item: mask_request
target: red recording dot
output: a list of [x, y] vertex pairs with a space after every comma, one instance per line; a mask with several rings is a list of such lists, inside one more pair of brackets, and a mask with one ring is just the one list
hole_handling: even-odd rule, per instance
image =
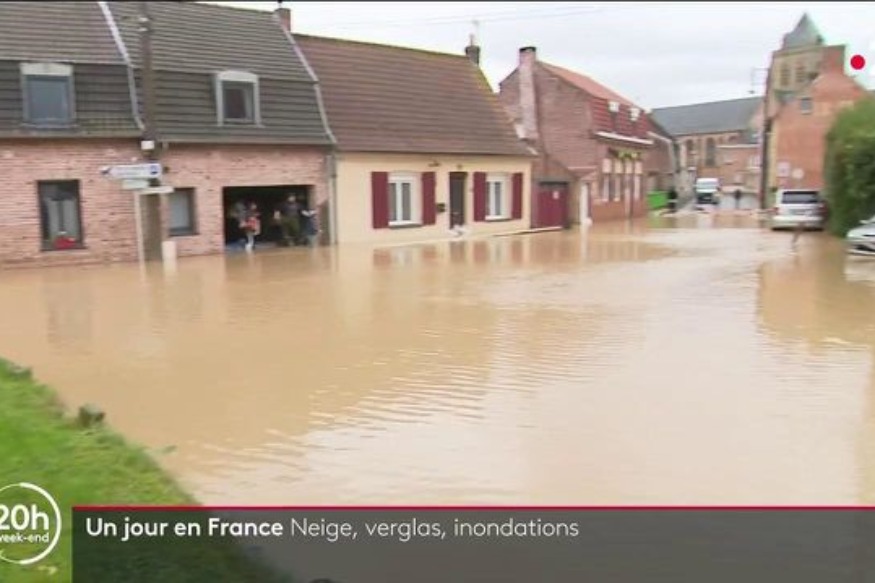
[[860, 70], [864, 68], [866, 64], [866, 59], [861, 55], [854, 55], [850, 60], [851, 67], [855, 70]]

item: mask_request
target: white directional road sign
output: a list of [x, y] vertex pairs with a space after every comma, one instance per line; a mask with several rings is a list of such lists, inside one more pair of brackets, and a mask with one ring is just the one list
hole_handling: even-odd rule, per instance
[[158, 178], [162, 176], [163, 170], [160, 163], [145, 163], [140, 164], [113, 166], [108, 166], [101, 169], [101, 173], [115, 179], [126, 180], [133, 180]]

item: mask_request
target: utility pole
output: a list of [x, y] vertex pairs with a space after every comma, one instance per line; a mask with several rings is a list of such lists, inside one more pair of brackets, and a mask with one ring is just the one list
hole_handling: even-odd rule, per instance
[[[141, 150], [148, 162], [157, 162], [159, 158], [158, 141], [156, 122], [156, 100], [152, 45], [153, 23], [150, 13], [148, 1], [139, 1], [138, 6], [138, 30], [140, 38], [141, 59], [141, 82], [143, 97], [144, 129]], [[162, 223], [161, 201], [164, 195], [146, 193], [142, 194], [135, 194], [136, 216], [141, 259], [160, 258], [163, 254], [164, 229]], [[161, 178], [151, 178], [150, 189], [161, 186]], [[145, 226], [141, 207], [141, 197], [145, 197], [146, 209]]]

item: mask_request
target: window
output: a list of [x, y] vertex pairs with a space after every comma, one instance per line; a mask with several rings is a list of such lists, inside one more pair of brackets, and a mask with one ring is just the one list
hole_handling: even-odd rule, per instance
[[37, 183], [40, 208], [40, 213], [42, 244], [44, 250], [56, 250], [82, 247], [83, 237], [81, 225], [81, 215], [79, 185], [79, 181], [41, 181]]
[[748, 162], [748, 168], [752, 169], [756, 169], [759, 168], [759, 156], [753, 155], [755, 156], [750, 156]]
[[72, 67], [68, 65], [44, 63], [40, 64], [21, 64], [23, 97], [24, 122], [42, 126], [64, 126], [73, 123], [74, 116]]
[[486, 219], [502, 219], [509, 218], [510, 214], [510, 206], [508, 203], [508, 183], [507, 176], [500, 174], [491, 174], [487, 176], [487, 194]]
[[389, 224], [393, 226], [404, 225], [414, 225], [421, 224], [421, 212], [416, 191], [416, 185], [417, 181], [415, 175], [394, 174], [389, 177]]
[[611, 200], [611, 177], [610, 173], [602, 173], [602, 200], [606, 202]]
[[799, 102], [800, 112], [804, 114], [810, 114], [813, 108], [812, 103], [812, 99], [809, 97], [802, 97]]
[[803, 84], [806, 80], [806, 72], [805, 67], [803, 63], [799, 63], [796, 67], [795, 74], [795, 84], [799, 85]]
[[709, 167], [714, 167], [716, 164], [716, 146], [714, 138], [707, 138], [706, 142], [705, 153], [705, 165]]
[[790, 69], [788, 65], [784, 64], [780, 69], [779, 86], [782, 88], [786, 88], [790, 83]]
[[169, 210], [169, 232], [170, 236], [179, 236], [192, 235], [196, 234], [196, 229], [195, 218], [196, 214], [195, 207], [195, 193], [194, 189], [176, 189], [168, 196]]
[[216, 95], [218, 119], [219, 124], [260, 124], [260, 105], [258, 77], [250, 73], [234, 71], [226, 71], [216, 75]]

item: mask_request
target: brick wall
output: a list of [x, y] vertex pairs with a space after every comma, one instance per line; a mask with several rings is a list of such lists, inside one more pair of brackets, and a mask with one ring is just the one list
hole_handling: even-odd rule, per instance
[[[118, 140], [83, 141], [77, 140], [14, 141], [0, 140], [0, 225], [0, 265], [24, 265], [37, 266], [133, 260], [137, 257], [133, 201], [131, 193], [122, 190], [118, 181], [107, 179], [100, 174], [101, 166], [137, 162], [140, 158], [135, 142]], [[80, 180], [81, 216], [86, 249], [56, 251], [42, 251], [40, 213], [37, 186], [39, 180]]]
[[[825, 153], [825, 137], [840, 110], [867, 96], [867, 92], [843, 72], [831, 71], [823, 74], [806, 90], [798, 94], [797, 98], [782, 107], [774, 122], [774, 152], [769, 175], [771, 183], [779, 187], [823, 188], [823, 164]], [[777, 177], [777, 167], [780, 162], [786, 162], [791, 169], [800, 169], [804, 173], [801, 179]], [[803, 113], [800, 100], [804, 97], [811, 98], [811, 113]]]
[[[181, 256], [220, 252], [224, 246], [224, 214], [222, 206], [223, 187], [242, 186], [313, 185], [312, 196], [323, 217], [327, 217], [328, 188], [325, 170], [325, 151], [315, 148], [302, 148], [290, 146], [212, 145], [174, 145], [162, 155], [162, 161], [167, 168], [164, 182], [178, 188], [195, 188], [198, 233], [192, 236], [172, 237], [177, 244], [177, 253]], [[166, 221], [167, 213], [165, 208], [164, 216]]]
[[[119, 182], [102, 176], [99, 171], [102, 166], [135, 163], [142, 161], [136, 142], [120, 140], [62, 140], [18, 141], [0, 140], [0, 243], [0, 266], [43, 266], [136, 260], [137, 254], [133, 193], [122, 190]], [[222, 186], [309, 184], [314, 186], [315, 198], [322, 208], [329, 195], [324, 170], [325, 158], [322, 150], [284, 146], [193, 146], [173, 145], [161, 158], [168, 170], [163, 183], [175, 186], [195, 188], [198, 235], [175, 238], [180, 256], [219, 252], [223, 249], [224, 214], [222, 207]], [[81, 221], [84, 237], [84, 249], [57, 251], [42, 251], [37, 184], [39, 180], [80, 180]]]

